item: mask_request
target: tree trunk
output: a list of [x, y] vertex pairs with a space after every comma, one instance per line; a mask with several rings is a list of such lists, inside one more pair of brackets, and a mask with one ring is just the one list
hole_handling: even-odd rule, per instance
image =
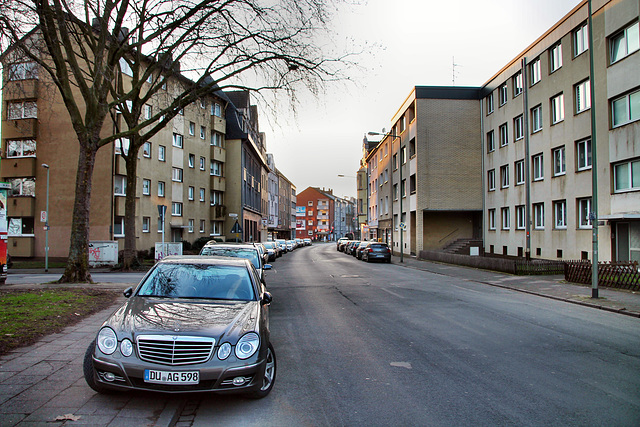
[[73, 213], [73, 219], [70, 240], [69, 256], [66, 268], [58, 283], [93, 283], [89, 269], [88, 249], [89, 239], [90, 199], [92, 183], [92, 177], [94, 169], [97, 149], [88, 147], [91, 145], [89, 141], [80, 141], [79, 147], [80, 149], [76, 179], [75, 199]]
[[[136, 252], [136, 208], [135, 201], [136, 197], [137, 173], [137, 150], [129, 151], [129, 161], [126, 162], [127, 182], [125, 205], [125, 217], [124, 224], [125, 234], [125, 242], [123, 256], [123, 270], [129, 270], [138, 263]], [[129, 150], [139, 146], [133, 140], [139, 136], [133, 135]]]

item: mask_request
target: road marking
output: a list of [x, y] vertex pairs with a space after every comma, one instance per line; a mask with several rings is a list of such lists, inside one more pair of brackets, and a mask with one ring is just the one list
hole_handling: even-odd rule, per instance
[[403, 299], [406, 298], [396, 293], [385, 288], [380, 288], [384, 291], [399, 298]]
[[390, 365], [394, 367], [399, 367], [408, 369], [412, 369], [412, 366], [410, 362], [391, 362]]

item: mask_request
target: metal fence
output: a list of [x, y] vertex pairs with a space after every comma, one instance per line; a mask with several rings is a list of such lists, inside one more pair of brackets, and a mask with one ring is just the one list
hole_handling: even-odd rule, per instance
[[[598, 262], [598, 286], [640, 291], [640, 274], [637, 261], [631, 262]], [[590, 284], [592, 280], [592, 266], [591, 262], [587, 260], [581, 261], [568, 261], [564, 263], [564, 270], [565, 280], [576, 283]]]

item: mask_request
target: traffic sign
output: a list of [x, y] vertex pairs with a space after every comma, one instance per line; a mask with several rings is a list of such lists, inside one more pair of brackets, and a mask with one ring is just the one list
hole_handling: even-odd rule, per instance
[[404, 222], [402, 222], [399, 224], [399, 228], [404, 231], [404, 229], [405, 231], [407, 227], [406, 224]]
[[234, 234], [240, 234], [242, 233], [242, 229], [237, 220], [236, 221], [234, 225], [231, 230], [231, 233]]

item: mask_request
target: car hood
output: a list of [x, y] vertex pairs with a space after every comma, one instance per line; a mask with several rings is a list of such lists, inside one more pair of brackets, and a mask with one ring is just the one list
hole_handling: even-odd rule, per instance
[[224, 338], [231, 340], [257, 328], [259, 313], [259, 301], [239, 301], [220, 302], [185, 300], [170, 300], [147, 297], [133, 297], [124, 304], [105, 322], [105, 326], [111, 326], [121, 338], [128, 337], [135, 340], [136, 336], [143, 334], [164, 334], [214, 337], [219, 342]]

